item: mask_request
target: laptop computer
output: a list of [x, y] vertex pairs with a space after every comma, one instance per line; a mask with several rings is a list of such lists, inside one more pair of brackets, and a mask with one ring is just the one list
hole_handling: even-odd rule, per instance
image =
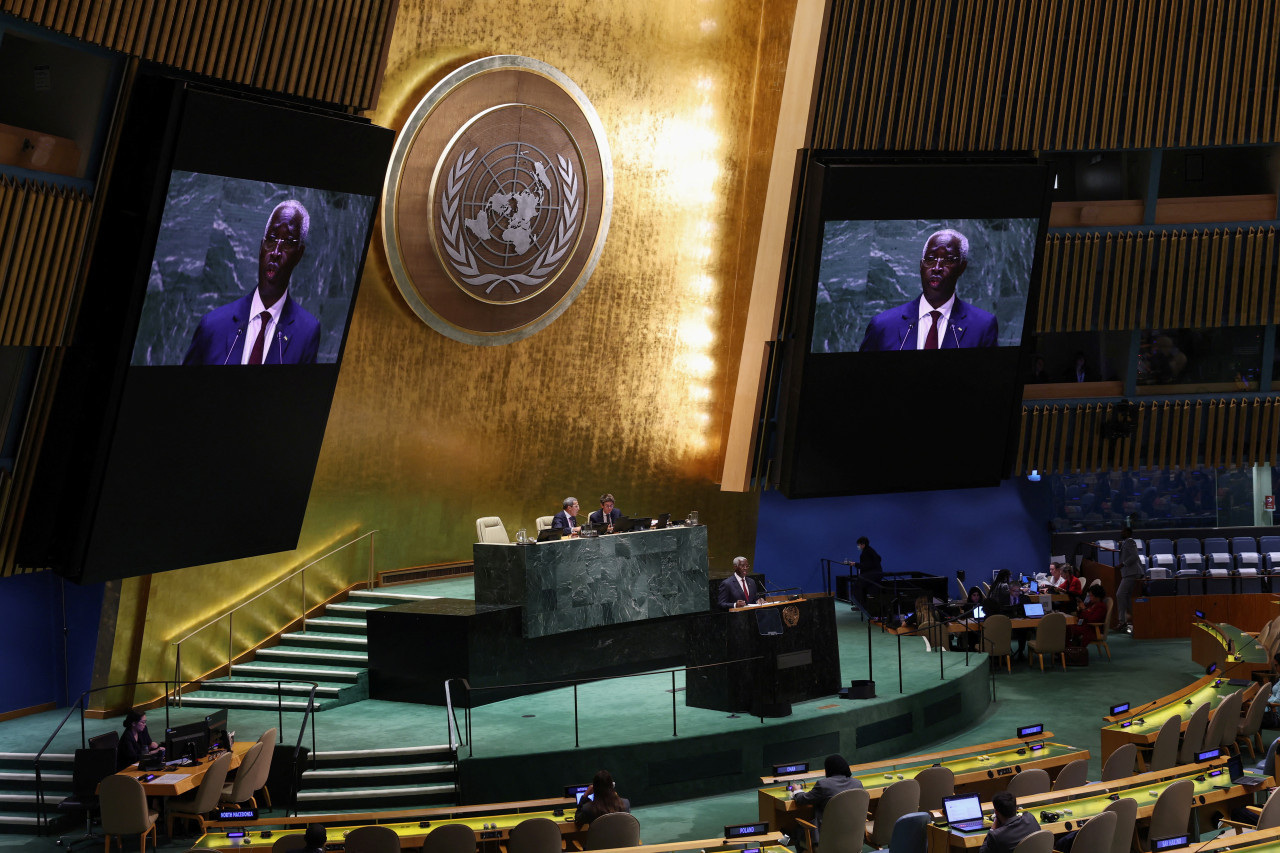
[[1023, 605], [1024, 617], [1029, 618], [1042, 618], [1045, 614], [1043, 605], [1038, 602], [1028, 602]]
[[548, 528], [538, 532], [537, 538], [537, 542], [543, 542], [557, 540], [563, 538], [564, 530], [561, 528]]
[[983, 621], [986, 617], [985, 609], [981, 606], [976, 606], [972, 612], [971, 617], [974, 621]]
[[1254, 786], [1262, 784], [1270, 777], [1264, 775], [1245, 770], [1242, 759], [1238, 754], [1230, 757], [1227, 764], [1227, 769], [1232, 785], [1239, 784]]
[[984, 829], [984, 824], [979, 795], [974, 793], [943, 798], [943, 809], [946, 820], [950, 829], [965, 832], [978, 831]]

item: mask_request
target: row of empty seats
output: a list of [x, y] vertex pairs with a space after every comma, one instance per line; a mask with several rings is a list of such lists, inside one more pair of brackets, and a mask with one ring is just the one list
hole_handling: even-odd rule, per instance
[[[1158, 538], [1137, 541], [1141, 560], [1148, 571], [1162, 570], [1169, 575], [1184, 572], [1208, 575], [1239, 573], [1280, 573], [1280, 536], [1264, 536], [1260, 538], [1240, 536], [1234, 537], [1180, 538], [1176, 539]], [[1115, 540], [1098, 540], [1098, 560], [1109, 565], [1120, 565], [1117, 551], [1101, 549], [1119, 549]]]

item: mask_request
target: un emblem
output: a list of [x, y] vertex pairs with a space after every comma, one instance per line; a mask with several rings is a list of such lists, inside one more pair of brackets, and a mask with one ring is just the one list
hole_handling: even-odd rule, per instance
[[393, 155], [383, 198], [383, 241], [392, 275], [408, 303], [422, 319], [442, 334], [472, 344], [501, 344], [527, 337], [554, 321], [585, 286], [604, 246], [612, 200], [612, 174], [609, 153], [597, 115], [576, 85], [556, 69], [525, 57], [493, 57], [464, 65], [431, 89], [402, 130]]

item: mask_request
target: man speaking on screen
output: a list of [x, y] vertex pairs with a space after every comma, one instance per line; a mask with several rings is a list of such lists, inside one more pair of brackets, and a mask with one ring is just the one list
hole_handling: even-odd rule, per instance
[[270, 364], [315, 364], [320, 338], [320, 322], [287, 294], [292, 272], [304, 255], [309, 234], [310, 216], [299, 201], [291, 200], [279, 203], [272, 212], [259, 248], [257, 285], [254, 290], [232, 303], [217, 308], [202, 317], [183, 361], [183, 365]]
[[905, 304], [881, 312], [870, 320], [859, 351], [889, 351], [952, 348], [993, 347], [997, 342], [998, 323], [995, 315], [960, 300], [955, 294], [957, 282], [967, 268], [969, 244], [965, 236], [950, 228], [933, 233], [926, 242], [920, 265], [922, 296]]

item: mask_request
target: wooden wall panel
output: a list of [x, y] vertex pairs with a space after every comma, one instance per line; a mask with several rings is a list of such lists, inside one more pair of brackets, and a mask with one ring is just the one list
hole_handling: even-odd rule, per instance
[[1114, 413], [1115, 403], [1049, 404], [1022, 407], [1021, 434], [1014, 474], [1019, 477], [1037, 469], [1041, 474], [1079, 473], [1115, 469], [1161, 468], [1184, 469], [1199, 465], [1236, 467], [1279, 464], [1277, 431], [1280, 426], [1280, 398], [1256, 398], [1246, 399], [1144, 401], [1139, 403], [1138, 422], [1134, 436], [1116, 441], [1102, 438], [1102, 427]]
[[1052, 234], [1047, 238], [1040, 301], [1034, 320], [1036, 333], [1143, 328], [1212, 327], [1274, 324], [1280, 319], [1280, 282], [1276, 281], [1278, 243], [1274, 227], [1207, 228], [1108, 234], [1090, 233]]
[[1280, 34], [1280, 11], [1272, 0], [969, 0], [962, 2], [879, 3], [874, 0], [833, 0], [831, 37], [820, 81], [813, 147], [871, 150], [1056, 150], [1214, 145], [1274, 141], [1280, 133], [1275, 43]]
[[0, 0], [0, 10], [76, 38], [127, 54], [229, 82], [245, 84], [356, 110], [366, 110], [375, 107], [398, 0], [173, 0], [47, 0], [41, 4], [23, 0]]

